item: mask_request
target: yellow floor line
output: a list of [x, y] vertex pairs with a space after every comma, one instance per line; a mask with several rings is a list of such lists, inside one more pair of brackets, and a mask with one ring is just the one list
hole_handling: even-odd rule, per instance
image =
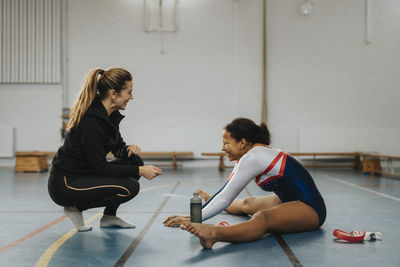
[[[48, 264], [55, 253], [62, 245], [64, 243], [78, 232], [74, 229], [65, 234], [51, 245], [42, 255], [37, 262], [35, 266], [36, 267], [43, 267], [48, 266]], [[174, 183], [170, 183], [172, 184], [164, 184], [151, 187], [140, 190], [140, 192], [144, 192], [163, 187], [164, 187], [176, 184]], [[89, 224], [97, 218], [101, 216], [102, 212], [98, 212], [87, 220], [86, 219], [85, 224]]]
[[[74, 229], [65, 234], [50, 246], [42, 255], [37, 262], [35, 266], [36, 267], [40, 267], [47, 266], [49, 262], [54, 254], [63, 243], [69, 239], [78, 232]], [[98, 212], [87, 220], [86, 219], [85, 224], [90, 224], [92, 221], [101, 216], [102, 212]]]

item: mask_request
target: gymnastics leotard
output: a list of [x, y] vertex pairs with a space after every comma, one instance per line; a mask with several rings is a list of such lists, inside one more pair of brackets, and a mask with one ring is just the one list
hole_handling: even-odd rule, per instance
[[262, 146], [255, 146], [246, 153], [235, 165], [230, 177], [221, 189], [204, 204], [202, 210], [202, 216], [204, 221], [212, 217], [225, 210], [239, 194], [251, 180], [254, 180], [259, 187], [265, 191], [272, 191], [278, 196], [282, 203], [292, 201], [301, 201], [313, 208], [318, 215], [320, 227], [324, 223], [326, 216], [326, 208], [322, 197], [308, 171], [294, 158], [281, 150]]

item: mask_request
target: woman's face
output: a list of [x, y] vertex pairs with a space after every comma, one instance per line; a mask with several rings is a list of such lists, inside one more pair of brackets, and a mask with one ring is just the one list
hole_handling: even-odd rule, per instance
[[131, 81], [126, 81], [125, 84], [124, 89], [123, 89], [118, 93], [116, 93], [116, 98], [115, 96], [114, 102], [116, 109], [121, 110], [125, 110], [126, 107], [128, 102], [133, 99], [132, 91], [133, 89], [133, 82]]
[[244, 145], [244, 139], [241, 140], [243, 141], [238, 142], [234, 139], [228, 131], [224, 129], [222, 136], [223, 145], [222, 147], [222, 151], [223, 151], [227, 154], [228, 158], [230, 161], [239, 160], [245, 153], [246, 152], [242, 149]]

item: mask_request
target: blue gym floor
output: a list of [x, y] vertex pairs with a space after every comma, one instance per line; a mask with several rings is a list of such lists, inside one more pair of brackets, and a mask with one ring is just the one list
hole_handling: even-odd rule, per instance
[[[221, 186], [231, 171], [219, 172], [217, 168], [217, 161], [207, 166], [187, 164], [177, 170], [164, 168], [164, 174], [151, 181], [141, 178], [141, 191], [136, 198], [120, 207], [118, 215], [136, 224], [137, 228], [124, 230], [112, 229], [99, 229], [100, 208], [84, 212], [85, 220], [94, 227], [91, 232], [77, 233], [69, 220], [65, 218], [61, 208], [52, 202], [47, 193], [47, 173], [14, 173], [12, 166], [0, 167], [0, 258], [1, 266], [164, 266], [332, 266], [400, 266], [400, 180], [376, 176], [369, 176], [353, 169], [314, 169], [310, 170], [326, 202], [328, 214], [326, 222], [319, 230], [302, 233], [275, 235], [265, 235], [263, 239], [254, 242], [239, 244], [216, 243], [213, 250], [203, 250], [197, 238], [178, 228], [168, 228], [163, 226], [162, 221], [168, 216], [175, 214], [189, 214], [189, 198], [197, 187], [213, 193]], [[378, 231], [383, 233], [382, 241], [355, 243], [347, 243], [336, 240], [331, 233], [336, 228], [343, 230]], [[205, 222], [211, 225], [223, 220], [233, 224], [249, 219], [224, 213]], [[262, 195], [266, 194], [251, 182], [239, 197]]]

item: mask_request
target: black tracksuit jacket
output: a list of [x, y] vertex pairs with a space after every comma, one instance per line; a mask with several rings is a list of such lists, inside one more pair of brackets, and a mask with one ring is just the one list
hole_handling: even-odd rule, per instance
[[119, 128], [119, 123], [124, 117], [118, 110], [113, 112], [109, 117], [104, 106], [98, 97], [96, 97], [78, 125], [73, 128], [67, 133], [64, 144], [58, 150], [52, 162], [54, 172], [76, 177], [81, 175], [92, 174], [109, 177], [138, 176], [139, 166], [125, 165], [118, 165], [107, 162], [106, 155], [111, 151], [116, 158], [127, 158], [127, 146], [120, 135]]

